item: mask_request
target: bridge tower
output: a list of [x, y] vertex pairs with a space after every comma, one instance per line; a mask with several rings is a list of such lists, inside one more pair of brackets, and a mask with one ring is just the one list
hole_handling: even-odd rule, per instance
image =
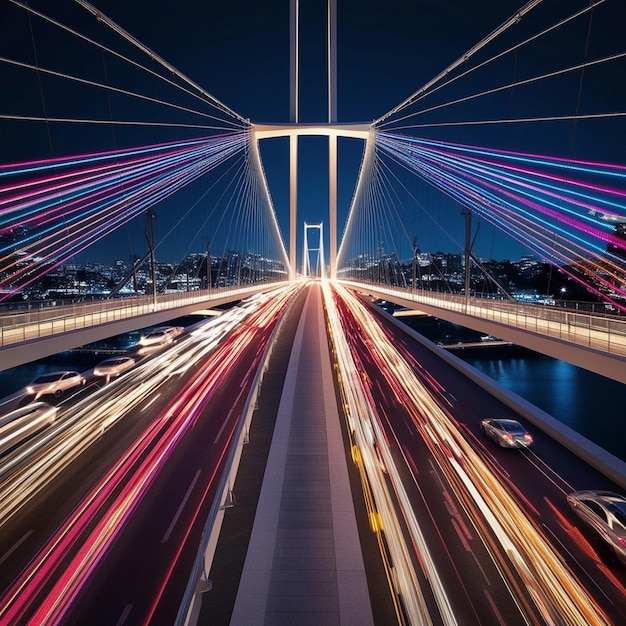
[[[337, 38], [336, 18], [337, 12], [336, 0], [327, 0], [327, 64], [328, 86], [328, 122], [329, 126], [337, 123]], [[299, 122], [299, 0], [290, 0], [290, 122], [296, 126]], [[337, 232], [337, 134], [330, 133], [329, 138], [329, 229], [330, 279], [336, 279]], [[289, 245], [290, 279], [295, 279], [297, 216], [297, 173], [298, 151], [298, 134], [293, 132], [290, 136], [290, 240]]]
[[[328, 121], [329, 125], [337, 123], [337, 11], [337, 0], [328, 0], [328, 33], [327, 37], [328, 47]], [[329, 135], [329, 230], [330, 280], [336, 280], [337, 232], [337, 134]]]
[[[297, 125], [299, 121], [299, 0], [290, 0], [290, 121], [293, 125]], [[290, 280], [295, 280], [296, 274], [296, 239], [297, 217], [297, 166], [298, 134], [290, 134], [290, 225], [289, 248]]]
[[[311, 266], [310, 261], [310, 252], [317, 252], [317, 265], [319, 269], [320, 278], [325, 279], [325, 260], [323, 234], [323, 223], [312, 225], [305, 222], [304, 225], [304, 237], [303, 258], [303, 262], [302, 266], [303, 270], [303, 276], [305, 279], [308, 277]], [[310, 248], [308, 241], [308, 231], [311, 229], [315, 229], [319, 231], [319, 243], [317, 248]]]

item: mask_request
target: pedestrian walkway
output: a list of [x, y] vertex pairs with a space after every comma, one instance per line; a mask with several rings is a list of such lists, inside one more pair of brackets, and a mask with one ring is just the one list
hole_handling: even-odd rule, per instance
[[231, 621], [233, 626], [301, 624], [358, 624], [362, 626], [373, 624], [372, 612], [350, 488], [332, 375], [320, 287], [315, 286], [310, 289], [299, 325], [290, 359], [251, 537]]

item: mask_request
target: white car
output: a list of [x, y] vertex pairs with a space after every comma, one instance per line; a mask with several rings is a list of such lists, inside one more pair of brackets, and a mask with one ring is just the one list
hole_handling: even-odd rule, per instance
[[26, 393], [35, 396], [35, 400], [45, 395], [52, 395], [56, 398], [61, 398], [66, 392], [85, 385], [86, 380], [79, 372], [73, 371], [61, 371], [59, 372], [54, 372], [42, 375], [37, 378], [25, 388]]
[[0, 416], [0, 454], [15, 446], [31, 435], [51, 424], [55, 419], [57, 411], [57, 407], [48, 404], [44, 402], [34, 402], [17, 409], [7, 414]]
[[116, 377], [135, 366], [136, 362], [134, 358], [127, 356], [117, 356], [106, 359], [95, 366], [93, 372], [95, 376], [110, 378]]
[[570, 493], [567, 497], [567, 502], [571, 509], [586, 523], [590, 526], [609, 547], [613, 552], [615, 556], [622, 564], [626, 565], [626, 497], [609, 491], [589, 490]]
[[518, 421], [510, 419], [496, 418], [482, 420], [480, 426], [483, 433], [502, 447], [514, 448], [527, 447], [533, 443], [533, 438]]
[[139, 344], [143, 346], [168, 344], [170, 343], [183, 332], [184, 328], [180, 326], [168, 326], [164, 327], [158, 327], [141, 337]]

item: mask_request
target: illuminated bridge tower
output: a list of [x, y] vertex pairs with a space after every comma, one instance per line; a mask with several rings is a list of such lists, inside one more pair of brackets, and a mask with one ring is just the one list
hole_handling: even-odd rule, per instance
[[329, 274], [331, 279], [336, 278], [337, 234], [337, 140], [339, 136], [358, 138], [366, 140], [370, 137], [370, 124], [337, 124], [337, 87], [336, 0], [328, 0], [327, 40], [328, 108], [328, 119], [326, 123], [318, 124], [299, 124], [299, 0], [290, 0], [290, 124], [253, 124], [252, 128], [256, 139], [285, 136], [290, 138], [290, 214], [289, 247], [290, 280], [294, 280], [296, 276], [297, 191], [298, 143], [298, 137], [302, 135], [320, 135], [329, 137]]
[[[309, 274], [318, 275], [323, 279], [326, 279], [323, 231], [323, 223], [312, 225], [304, 222], [304, 237], [303, 260], [302, 268], [303, 276], [306, 280]], [[319, 234], [319, 242], [317, 248], [309, 247], [308, 231], [312, 229], [317, 230]], [[316, 260], [316, 266], [314, 272], [311, 272], [310, 253], [313, 252], [317, 253]]]

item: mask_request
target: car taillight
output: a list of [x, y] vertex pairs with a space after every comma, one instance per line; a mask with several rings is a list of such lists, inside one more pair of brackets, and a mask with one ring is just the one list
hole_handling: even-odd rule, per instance
[[621, 546], [626, 549], [626, 538], [622, 537], [618, 537], [618, 541]]
[[524, 439], [527, 441], [532, 442], [533, 440], [532, 436], [528, 433], [524, 435]]
[[507, 441], [512, 441], [512, 436], [509, 434], [508, 434], [504, 436], [504, 440]]

